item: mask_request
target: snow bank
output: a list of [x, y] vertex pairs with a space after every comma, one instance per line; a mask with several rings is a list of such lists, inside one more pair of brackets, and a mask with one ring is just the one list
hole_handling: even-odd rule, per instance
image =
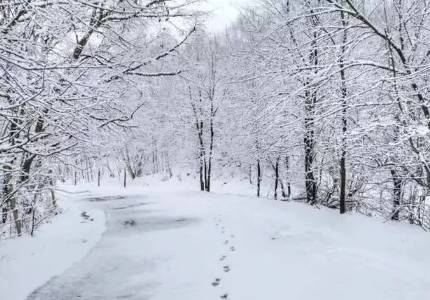
[[[63, 212], [54, 218], [50, 224], [45, 224], [35, 232], [35, 237], [26, 236], [19, 238], [7, 240], [0, 242], [0, 299], [9, 300], [21, 300], [26, 299], [27, 295], [35, 289], [46, 282], [52, 277], [61, 274], [75, 263], [81, 260], [96, 244], [105, 230], [105, 213], [99, 210], [88, 210], [89, 206], [80, 200], [85, 196], [81, 194], [71, 195], [63, 194], [58, 201]], [[80, 215], [85, 210], [90, 217], [86, 219]]]
[[378, 299], [430, 299], [430, 281], [426, 274], [430, 266], [428, 251], [430, 244], [430, 235], [418, 227], [394, 222], [384, 223], [379, 219], [356, 215], [340, 215], [335, 211], [322, 208], [318, 209], [298, 203], [285, 203], [247, 198], [234, 198], [230, 196], [228, 206], [218, 201], [220, 219], [229, 234], [233, 234], [236, 251], [233, 256], [229, 257], [231, 272], [223, 281], [224, 289], [229, 292], [231, 299], [244, 300], [269, 299], [273, 300], [290, 299], [304, 300], [318, 299], [349, 300]]

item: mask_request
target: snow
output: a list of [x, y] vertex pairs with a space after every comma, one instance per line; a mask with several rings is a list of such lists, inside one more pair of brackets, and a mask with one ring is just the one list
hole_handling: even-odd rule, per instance
[[[90, 207], [97, 221], [80, 224], [78, 209], [74, 206], [40, 231], [35, 239], [26, 238], [8, 241], [3, 246], [2, 253], [16, 253], [16, 259], [6, 261], [6, 270], [1, 265], [0, 272], [3, 279], [0, 288], [0, 299], [14, 300], [23, 299], [28, 291], [27, 281], [33, 282], [32, 288], [47, 281], [47, 261], [51, 262], [57, 269], [49, 274], [59, 274], [31, 294], [27, 299], [32, 300], [100, 299], [163, 300], [185, 299], [192, 300], [228, 299], [232, 300], [291, 299], [303, 300], [318, 299], [343, 300], [383, 299], [398, 300], [403, 299], [430, 300], [429, 255], [430, 235], [419, 228], [408, 224], [389, 222], [358, 215], [338, 215], [335, 211], [307, 206], [299, 203], [282, 202], [229, 194], [195, 192], [196, 184], [183, 178], [161, 181], [157, 178], [147, 178], [135, 182], [125, 190], [118, 181], [103, 182], [101, 189], [92, 185], [66, 186], [68, 190], [91, 190], [91, 193], [81, 194], [80, 206]], [[15, 287], [27, 286], [19, 295], [5, 294], [6, 286]], [[101, 236], [103, 215], [100, 211], [106, 212], [106, 232]], [[23, 246], [28, 250], [39, 249], [34, 256], [24, 255]], [[11, 275], [20, 272], [19, 284]], [[226, 185], [222, 184], [214, 185], [218, 190]], [[236, 191], [240, 192], [245, 186], [237, 186]], [[80, 243], [81, 238], [89, 239], [87, 243]], [[72, 258], [70, 252], [80, 252]], [[20, 271], [30, 269], [29, 274]]]
[[[88, 205], [80, 201], [83, 194], [76, 195], [61, 193], [59, 204], [63, 211], [52, 220], [51, 224], [45, 224], [36, 232], [34, 237], [27, 236], [0, 242], [0, 299], [9, 300], [21, 300], [26, 298], [28, 294], [54, 276], [61, 274], [75, 263], [83, 259], [98, 241], [105, 230], [105, 213], [100, 210], [86, 210]], [[94, 221], [86, 220], [80, 215], [84, 210]]]

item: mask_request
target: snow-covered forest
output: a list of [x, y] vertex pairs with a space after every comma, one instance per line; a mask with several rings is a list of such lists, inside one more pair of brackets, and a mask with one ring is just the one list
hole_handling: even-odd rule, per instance
[[[230, 186], [229, 194], [240, 194], [244, 185], [260, 202], [281, 201], [300, 206], [297, 211], [316, 208], [312, 214], [326, 220], [327, 211], [335, 211], [350, 219], [362, 215], [375, 217], [375, 229], [385, 221], [426, 231], [430, 229], [430, 66], [430, 0], [254, 0], [239, 8], [237, 18], [221, 30], [211, 30], [208, 21], [213, 13], [202, 0], [0, 0], [0, 243], [35, 233], [58, 216], [64, 209], [59, 203], [64, 195], [89, 184], [119, 196], [147, 179], [173, 183], [166, 189], [184, 184], [200, 192], [198, 197], [212, 199], [214, 186]], [[269, 220], [271, 211], [258, 206]], [[87, 221], [93, 218], [83, 212], [82, 217]], [[277, 211], [289, 210], [276, 204]], [[247, 207], [247, 201], [240, 201], [240, 207]], [[221, 279], [217, 278], [212, 285], [219, 286]], [[126, 226], [137, 225], [133, 218]], [[226, 292], [221, 299], [231, 299]], [[216, 215], [217, 227], [222, 220]], [[406, 235], [399, 226], [399, 234]]]
[[[145, 175], [163, 172], [175, 177], [174, 168], [188, 169], [202, 191], [210, 191], [212, 179], [222, 174], [247, 180], [254, 186], [256, 195], [277, 199], [303, 201], [312, 205], [320, 204], [343, 212], [350, 211], [397, 220], [405, 220], [429, 228], [429, 211], [426, 201], [430, 190], [429, 137], [430, 133], [429, 92], [428, 88], [430, 3], [422, 0], [340, 1], [317, 0], [297, 1], [264, 0], [242, 10], [238, 20], [221, 32], [213, 33], [205, 30], [204, 20], [207, 16], [195, 0], [177, 1], [32, 1], [8, 1], [0, 2], [1, 49], [0, 112], [1, 135], [0, 139], [2, 232], [8, 235], [20, 235], [24, 232], [32, 232], [38, 224], [56, 213], [56, 181], [96, 181], [100, 177], [128, 176], [129, 181]], [[261, 195], [260, 186], [263, 181], [271, 185], [270, 195]]]

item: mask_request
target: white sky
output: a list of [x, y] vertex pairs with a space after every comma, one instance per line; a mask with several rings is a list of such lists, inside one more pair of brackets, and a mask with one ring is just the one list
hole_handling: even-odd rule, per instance
[[209, 30], [214, 31], [214, 32], [223, 30], [225, 28], [235, 20], [239, 14], [238, 9], [241, 7], [248, 5], [254, 1], [252, 0], [208, 0], [209, 4], [207, 5], [209, 10], [213, 10], [213, 16], [211, 16], [207, 22], [207, 26]]

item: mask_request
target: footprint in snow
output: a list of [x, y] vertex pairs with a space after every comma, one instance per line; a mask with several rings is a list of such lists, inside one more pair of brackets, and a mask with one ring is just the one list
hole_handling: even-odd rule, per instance
[[229, 266], [224, 266], [223, 268], [224, 272], [225, 272], [227, 273], [231, 270]]
[[229, 299], [228, 296], [227, 292], [226, 294], [224, 294], [220, 296], [222, 300], [223, 299]]
[[229, 243], [229, 241], [227, 239], [224, 243], [225, 245]]
[[221, 280], [222, 279], [216, 278], [214, 282], [212, 282], [212, 286], [215, 287], [216, 287], [220, 284]]
[[234, 246], [232, 246], [231, 248], [230, 246], [230, 251], [234, 252], [236, 250]]
[[220, 261], [224, 261], [226, 258], [225, 254], [224, 256], [220, 257]]

